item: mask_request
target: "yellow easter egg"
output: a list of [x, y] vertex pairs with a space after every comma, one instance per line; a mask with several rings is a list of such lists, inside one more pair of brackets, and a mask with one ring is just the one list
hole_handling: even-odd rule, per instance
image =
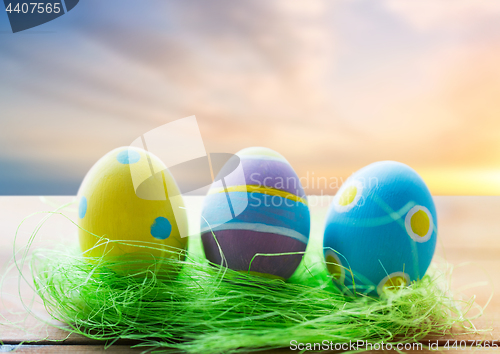
[[79, 204], [78, 221], [80, 246], [85, 257], [108, 257], [124, 256], [136, 259], [148, 258], [155, 260], [167, 257], [183, 257], [182, 252], [174, 252], [178, 249], [184, 250], [187, 245], [187, 237], [180, 237], [187, 234], [187, 218], [182, 199], [175, 181], [161, 160], [154, 155], [139, 148], [123, 147], [111, 151], [99, 160], [87, 174], [78, 192]]

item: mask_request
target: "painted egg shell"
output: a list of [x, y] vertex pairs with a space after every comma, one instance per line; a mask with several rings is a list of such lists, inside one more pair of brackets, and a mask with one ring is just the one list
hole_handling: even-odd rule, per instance
[[[85, 230], [79, 230], [80, 245], [85, 256], [92, 257], [109, 257], [125, 255], [135, 257], [145, 254], [156, 258], [177, 255], [166, 251], [175, 248], [186, 249], [187, 238], [180, 238], [179, 227], [186, 227], [187, 222], [186, 213], [179, 197], [175, 198], [176, 204], [172, 202], [173, 198], [167, 198], [168, 195], [179, 195], [177, 185], [162, 162], [154, 155], [138, 148], [123, 147], [111, 151], [99, 160], [87, 174], [79, 190], [79, 226]], [[112, 241], [123, 241], [127, 245], [114, 242], [107, 245], [95, 245], [104, 243], [104, 240], [99, 240], [101, 236]], [[149, 246], [156, 249], [143, 248]]]
[[341, 187], [335, 196], [328, 212], [324, 236], [324, 250], [327, 267], [334, 279], [352, 291], [374, 295], [383, 293], [385, 289], [396, 288], [422, 278], [426, 272], [434, 254], [437, 236], [437, 222], [435, 206], [431, 195], [424, 182], [416, 172], [405, 164], [391, 161], [384, 161], [371, 164], [354, 173]]
[[[303, 254], [294, 254], [274, 256], [254, 256], [258, 254], [274, 254], [296, 252], [304, 252], [308, 242], [310, 227], [310, 217], [306, 196], [298, 177], [289, 163], [282, 155], [270, 149], [259, 147], [243, 149], [236, 154], [239, 158], [242, 169], [241, 176], [234, 172], [224, 177], [218, 176], [209, 191], [204, 201], [201, 224], [202, 240], [206, 256], [211, 262], [225, 265], [233, 270], [248, 271], [253, 274], [286, 279], [290, 277], [301, 262]], [[224, 262], [221, 256], [221, 250], [224, 257]]]

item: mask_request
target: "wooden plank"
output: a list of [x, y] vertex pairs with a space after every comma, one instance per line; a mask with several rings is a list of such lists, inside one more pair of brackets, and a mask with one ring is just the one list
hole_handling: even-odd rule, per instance
[[496, 249], [500, 252], [500, 230], [498, 220], [498, 215], [500, 215], [500, 197], [495, 197], [453, 196], [434, 197], [438, 216], [439, 242], [444, 249], [454, 248], [469, 249]]
[[[0, 352], [31, 353], [41, 354], [48, 353], [70, 353], [75, 354], [96, 353], [100, 352], [110, 354], [142, 353], [148, 347], [135, 348], [125, 345], [114, 345], [106, 349], [104, 346], [92, 345], [4, 345], [0, 347]], [[484, 349], [472, 348], [470, 346], [461, 348], [452, 348], [448, 350], [440, 348], [442, 352], [467, 354], [477, 353], [482, 351], [491, 352], [491, 349], [482, 348]], [[406, 353], [412, 353], [429, 354], [438, 352], [436, 348], [423, 347], [415, 346], [414, 349], [400, 349]], [[270, 350], [259, 353], [279, 354], [291, 353], [296, 351], [292, 351], [288, 348]], [[383, 350], [372, 350], [365, 352], [366, 354], [397, 353], [395, 349], [389, 350], [385, 349]], [[320, 353], [340, 353], [343, 351], [329, 350], [325, 350]], [[307, 353], [314, 353], [308, 350]], [[417, 345], [412, 343], [412, 346]], [[313, 351], [316, 353], [319, 351]]]
[[74, 354], [87, 353], [97, 353], [99, 352], [109, 354], [136, 353], [140, 353], [144, 352], [145, 348], [130, 348], [130, 346], [120, 345], [114, 345], [106, 349], [103, 345], [5, 345], [0, 347], [0, 352], [31, 353], [41, 354], [46, 353], [70, 353]]

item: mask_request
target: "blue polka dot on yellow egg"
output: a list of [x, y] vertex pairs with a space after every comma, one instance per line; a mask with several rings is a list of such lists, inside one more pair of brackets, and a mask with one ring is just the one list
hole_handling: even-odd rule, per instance
[[133, 164], [139, 161], [141, 157], [139, 153], [136, 151], [131, 149], [127, 149], [125, 150], [120, 152], [117, 156], [117, 161], [121, 163], [122, 164]]
[[83, 196], [80, 199], [79, 208], [79, 212], [78, 210], [79, 216], [79, 218], [82, 219], [85, 217], [87, 210], [87, 198]]
[[[152, 154], [141, 149], [128, 147], [123, 147], [112, 151], [100, 159], [87, 174], [79, 190], [79, 235], [81, 248], [85, 255], [90, 257], [115, 256], [148, 252], [156, 258], [166, 256], [165, 248], [170, 249], [174, 248], [185, 249], [187, 245], [187, 238], [181, 237], [180, 228], [187, 228], [187, 218], [177, 185], [161, 160]], [[138, 196], [137, 191], [139, 186], [148, 198], [144, 199]], [[97, 241], [102, 242], [107, 239], [111, 240], [109, 245], [96, 246]], [[175, 199], [168, 198], [169, 195], [177, 195]], [[160, 174], [155, 175], [152, 170]]]
[[151, 235], [156, 238], [162, 240], [166, 239], [170, 236], [172, 229], [172, 228], [171, 224], [169, 220], [163, 217], [160, 217], [156, 218], [154, 223], [151, 227]]

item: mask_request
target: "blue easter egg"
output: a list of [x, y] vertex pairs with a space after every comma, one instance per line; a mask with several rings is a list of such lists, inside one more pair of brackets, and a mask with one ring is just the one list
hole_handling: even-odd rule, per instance
[[324, 253], [327, 267], [335, 282], [354, 292], [372, 295], [382, 295], [386, 289], [392, 289], [407, 285], [422, 278], [430, 265], [435, 249], [437, 237], [437, 220], [435, 207], [431, 194], [421, 177], [411, 168], [404, 164], [391, 161], [384, 161], [371, 164], [356, 172], [344, 183], [335, 196], [328, 212], [324, 235]]

